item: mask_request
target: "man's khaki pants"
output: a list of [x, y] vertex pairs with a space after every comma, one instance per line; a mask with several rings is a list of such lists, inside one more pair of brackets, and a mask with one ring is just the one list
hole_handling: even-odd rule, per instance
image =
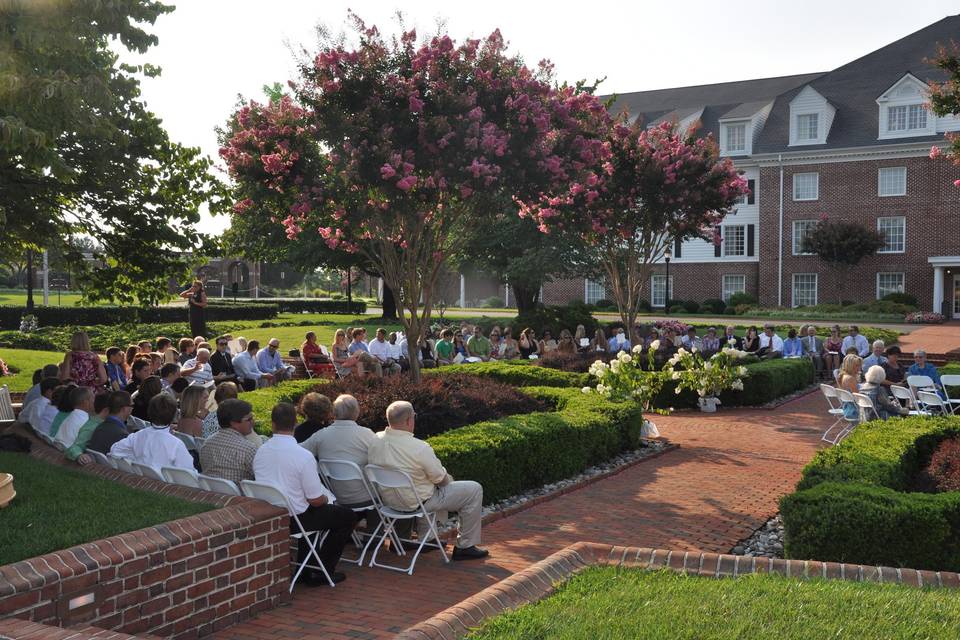
[[[437, 487], [434, 495], [422, 503], [427, 511], [437, 513], [438, 524], [445, 520], [447, 511], [455, 511], [459, 513], [460, 531], [456, 546], [463, 549], [480, 544], [483, 494], [482, 486], [478, 483], [473, 481], [455, 481], [441, 487]], [[421, 519], [418, 523], [418, 534], [422, 540], [429, 531], [425, 520]]]

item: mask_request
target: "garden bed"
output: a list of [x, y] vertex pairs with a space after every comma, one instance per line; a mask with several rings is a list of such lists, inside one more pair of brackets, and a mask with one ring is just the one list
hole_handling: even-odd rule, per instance
[[917, 417], [899, 420], [876, 421], [859, 425], [840, 445], [820, 452], [804, 470], [796, 492], [781, 499], [781, 510], [786, 530], [785, 553], [787, 557], [901, 566], [935, 570], [960, 570], [960, 492], [922, 493], [921, 473], [926, 467], [935, 448], [942, 440], [960, 435], [960, 418]]

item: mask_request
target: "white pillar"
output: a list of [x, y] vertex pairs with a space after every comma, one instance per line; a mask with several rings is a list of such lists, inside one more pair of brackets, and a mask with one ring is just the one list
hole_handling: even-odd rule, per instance
[[382, 276], [378, 279], [377, 296], [378, 300], [382, 305], [383, 297], [384, 282]]
[[589, 280], [585, 278], [584, 281], [584, 293], [583, 302], [586, 304], [588, 301], [588, 292]]
[[49, 306], [49, 272], [48, 251], [44, 249], [43, 254], [43, 306]]
[[460, 282], [459, 305], [460, 308], [465, 308], [465, 277], [461, 272], [460, 277]]
[[933, 312], [941, 313], [944, 299], [944, 272], [945, 268], [937, 265], [934, 270]]
[[505, 283], [505, 307], [508, 308], [510, 307], [510, 287], [509, 283]]

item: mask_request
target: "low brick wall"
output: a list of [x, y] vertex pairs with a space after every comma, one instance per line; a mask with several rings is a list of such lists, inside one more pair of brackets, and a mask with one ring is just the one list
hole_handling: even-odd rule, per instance
[[[81, 470], [134, 487], [220, 507], [208, 512], [100, 540], [0, 567], [0, 617], [13, 617], [63, 628], [83, 623], [103, 629], [181, 639], [203, 637], [289, 599], [290, 559], [289, 517], [286, 511], [250, 498], [215, 494], [161, 482], [90, 464]], [[32, 456], [55, 464], [71, 465], [59, 453], [34, 439]]]
[[0, 640], [155, 640], [158, 636], [143, 635], [135, 636], [87, 626], [64, 629], [27, 621], [12, 619], [0, 619]]
[[734, 577], [758, 573], [773, 573], [795, 578], [818, 578], [900, 584], [915, 587], [960, 588], [960, 574], [949, 572], [918, 571], [913, 569], [844, 564], [828, 562], [749, 557], [684, 550], [667, 550], [578, 542], [499, 582], [397, 635], [397, 640], [451, 640], [462, 638], [488, 618], [549, 596], [557, 585], [583, 569], [592, 566], [611, 566], [657, 570], [664, 569], [711, 578]]

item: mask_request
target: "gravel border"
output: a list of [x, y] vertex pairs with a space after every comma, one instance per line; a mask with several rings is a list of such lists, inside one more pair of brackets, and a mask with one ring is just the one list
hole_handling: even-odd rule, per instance
[[748, 557], [758, 557], [783, 559], [784, 555], [783, 544], [785, 531], [781, 516], [779, 512], [749, 537], [739, 542], [731, 549], [730, 554]]

